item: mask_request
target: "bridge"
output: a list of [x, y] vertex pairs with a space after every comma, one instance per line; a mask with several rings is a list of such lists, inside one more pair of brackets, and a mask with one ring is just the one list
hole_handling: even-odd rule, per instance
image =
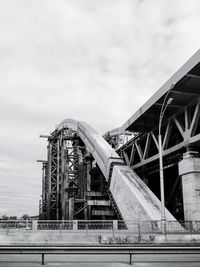
[[[160, 133], [162, 137], [162, 151], [164, 168], [166, 220], [175, 220], [196, 221], [200, 220], [200, 161], [199, 157], [200, 129], [200, 110], [199, 106], [200, 100], [200, 49], [144, 104], [144, 105], [120, 127], [109, 131], [102, 136], [95, 131], [91, 126], [84, 122], [67, 119], [60, 123], [50, 135], [40, 135], [47, 140], [47, 160], [39, 160], [43, 165], [42, 188], [42, 198], [40, 202], [40, 219], [47, 220], [114, 220], [137, 221], [160, 220], [161, 216], [159, 165], [159, 146], [158, 137], [160, 124]], [[159, 124], [161, 108], [165, 110], [164, 114]], [[124, 137], [125, 142], [122, 143]]]

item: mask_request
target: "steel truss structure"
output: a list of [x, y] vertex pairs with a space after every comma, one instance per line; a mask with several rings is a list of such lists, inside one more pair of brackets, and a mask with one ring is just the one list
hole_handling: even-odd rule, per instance
[[47, 161], [38, 160], [38, 162], [42, 162], [43, 166], [42, 191], [42, 197], [40, 207], [40, 218], [47, 220], [64, 220], [100, 218], [106, 218], [110, 219], [121, 218], [120, 213], [117, 209], [116, 205], [110, 194], [104, 177], [99, 168], [92, 166], [93, 158], [90, 153], [87, 152], [84, 144], [75, 131], [66, 127], [63, 127], [57, 131], [57, 129], [50, 135], [42, 135], [41, 137], [47, 138], [48, 142], [47, 151]]
[[177, 219], [184, 219], [183, 208], [183, 200], [182, 183], [179, 172], [179, 163], [183, 158], [183, 154], [187, 151], [192, 152], [198, 159], [200, 150], [200, 93], [199, 89], [200, 83], [200, 51], [199, 49], [158, 91], [137, 111], [119, 128], [118, 132], [121, 133], [127, 131], [132, 132], [136, 136], [116, 150], [128, 165], [135, 171], [159, 198], [161, 189], [155, 184], [159, 184], [159, 144], [158, 140], [159, 130], [159, 125], [161, 110], [165, 101], [170, 99], [173, 101], [166, 108], [165, 116], [162, 120], [161, 132], [162, 138], [162, 154], [166, 179], [165, 180], [166, 201], [165, 203], [174, 215], [178, 209]]
[[137, 133], [136, 137], [130, 140], [118, 149], [118, 153], [123, 157], [127, 164], [136, 170], [148, 168], [158, 160], [158, 128], [160, 112], [165, 99], [171, 98], [172, 102], [166, 109], [165, 116], [162, 121], [162, 126], [161, 130], [162, 138], [162, 154], [164, 158], [164, 164], [167, 165], [170, 163], [176, 163], [180, 160], [180, 156], [188, 146], [195, 148], [195, 150], [199, 151], [200, 138], [199, 114], [200, 115], [199, 107], [200, 99], [200, 93], [199, 89], [200, 83], [200, 49], [160, 88], [137, 112], [136, 112], [119, 128], [118, 132], [128, 131]]
[[[121, 214], [125, 208], [118, 196], [119, 182], [125, 188], [128, 179], [125, 173], [129, 175], [140, 183], [136, 176], [140, 176], [143, 180], [140, 185], [140, 193], [147, 185], [159, 200], [160, 193], [158, 177], [159, 165], [159, 144], [158, 140], [160, 112], [166, 99], [171, 98], [172, 102], [167, 106], [165, 115], [162, 119], [161, 131], [162, 141], [162, 146], [161, 150], [164, 163], [164, 169], [169, 171], [168, 176], [172, 176], [171, 182], [167, 181], [168, 196], [165, 203], [176, 202], [175, 209], [182, 205], [181, 194], [181, 184], [178, 171], [178, 163], [182, 158], [184, 152], [190, 150], [200, 153], [200, 50], [165, 83], [151, 98], [120, 127], [109, 131], [103, 135], [104, 139], [91, 127], [84, 122], [76, 122], [76, 127], [65, 127], [65, 122], [73, 124], [74, 120], [68, 119], [62, 122], [51, 135], [45, 136], [48, 140], [48, 161], [43, 163], [43, 181], [42, 198], [40, 207], [41, 219], [63, 220], [84, 219], [124, 219]], [[131, 200], [138, 187], [130, 185], [126, 189], [131, 191], [130, 196]], [[145, 189], [143, 193], [144, 199], [138, 205], [142, 204], [147, 197]], [[154, 180], [155, 185], [151, 187], [149, 180]], [[125, 203], [126, 191], [122, 197]], [[176, 211], [170, 210], [174, 216]], [[177, 200], [172, 199], [178, 194]], [[149, 202], [153, 198], [149, 196]]]
[[[167, 158], [171, 157], [173, 154], [183, 152], [186, 147], [191, 146], [196, 147], [197, 151], [200, 140], [200, 98], [197, 98], [196, 101], [180, 110], [180, 111], [172, 116], [166, 120], [162, 127], [163, 145], [163, 156]], [[158, 127], [155, 127], [152, 131], [139, 135], [132, 139], [123, 146], [118, 149], [118, 153], [122, 156], [128, 165], [135, 169], [143, 167], [147, 164], [151, 164], [153, 161], [158, 160], [159, 155], [158, 152]], [[177, 162], [181, 157], [173, 159]], [[165, 160], [165, 165], [169, 163]]]
[[43, 162], [43, 168], [42, 201], [41, 218], [54, 220], [59, 219], [72, 219], [74, 214], [70, 213], [69, 215], [69, 205], [73, 205], [73, 200], [77, 197], [78, 189], [77, 180], [79, 172], [78, 139], [76, 139], [75, 133], [68, 129], [63, 128], [61, 131], [55, 131], [49, 136], [40, 136], [43, 137], [47, 137], [48, 141], [47, 152], [48, 150], [47, 158], [47, 162]]
[[43, 160], [39, 160], [36, 162], [41, 162], [42, 164], [42, 198], [39, 202], [39, 214], [41, 214], [41, 219], [46, 219], [47, 217], [47, 209], [48, 205], [47, 201], [48, 197], [48, 184], [47, 167], [47, 161]]
[[49, 217], [53, 219], [57, 219], [58, 217], [58, 210], [59, 196], [58, 197], [59, 180], [59, 140], [53, 139], [49, 141], [48, 152], [48, 200], [48, 210], [47, 212]]

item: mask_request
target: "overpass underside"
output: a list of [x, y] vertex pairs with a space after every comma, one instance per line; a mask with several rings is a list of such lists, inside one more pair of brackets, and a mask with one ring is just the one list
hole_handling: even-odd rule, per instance
[[[163, 124], [162, 131], [162, 136], [163, 144], [162, 142], [164, 168], [166, 199], [166, 207], [179, 219], [184, 219], [183, 204], [183, 197], [181, 177], [179, 167], [179, 162], [183, 159], [183, 155], [186, 153], [192, 158], [198, 158], [200, 150], [200, 97], [195, 97], [195, 100], [181, 108], [179, 111], [172, 116], [166, 117]], [[142, 132], [128, 142], [117, 150], [120, 156], [125, 160], [126, 164], [132, 168], [145, 182], [159, 198], [160, 193], [159, 170], [160, 170], [159, 161], [158, 127], [156, 126], [150, 131]], [[173, 91], [170, 95], [174, 95]], [[200, 77], [199, 79], [199, 86], [200, 84]]]
[[200, 161], [199, 157], [200, 147], [200, 60], [200, 51], [196, 51], [198, 52], [162, 86], [159, 91], [148, 100], [141, 109], [137, 112], [121, 127], [121, 131], [127, 131], [134, 132], [135, 136], [125, 144], [120, 147], [117, 151], [121, 157], [125, 160], [126, 164], [136, 171], [136, 172], [156, 195], [160, 198], [160, 177], [159, 172], [160, 168], [159, 161], [159, 144], [158, 140], [159, 128], [159, 118], [162, 106], [166, 106], [167, 99], [172, 99], [171, 104], [167, 106], [163, 119], [161, 128], [162, 142], [162, 152], [164, 168], [165, 186], [165, 205], [178, 220], [200, 220], [200, 201], [199, 197], [200, 187]]

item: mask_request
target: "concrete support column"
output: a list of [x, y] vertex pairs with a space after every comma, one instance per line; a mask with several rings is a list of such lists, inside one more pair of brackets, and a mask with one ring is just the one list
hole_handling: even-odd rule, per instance
[[183, 154], [183, 158], [179, 163], [179, 175], [181, 176], [182, 182], [183, 195], [184, 213], [184, 217], [185, 221], [191, 221], [200, 220], [200, 159], [198, 156], [198, 152], [190, 151]]

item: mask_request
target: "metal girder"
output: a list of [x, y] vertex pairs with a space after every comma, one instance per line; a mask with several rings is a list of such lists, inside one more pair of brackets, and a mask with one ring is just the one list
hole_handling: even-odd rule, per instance
[[149, 141], [150, 135], [148, 132], [146, 139], [145, 147], [143, 155], [143, 159], [145, 159], [149, 156], [148, 155], [150, 144], [150, 139]]
[[[170, 104], [170, 109], [171, 107], [174, 108], [180, 108], [183, 106], [179, 105], [176, 105]], [[155, 105], [158, 106], [162, 106], [162, 103], [160, 103], [156, 102]], [[175, 92], [174, 90], [171, 90], [171, 92]], [[178, 92], [179, 93], [183, 93], [181, 92], [176, 91], [176, 93]]]
[[[163, 156], [165, 156], [175, 152], [180, 149], [192, 144], [196, 143], [200, 143], [200, 131], [197, 131], [200, 115], [200, 97], [195, 102], [182, 109], [177, 113], [166, 121], [162, 128], [163, 144]], [[158, 143], [157, 136], [158, 128], [154, 128], [153, 130], [137, 137], [131, 140], [126, 144], [118, 149], [117, 151], [125, 160], [134, 169], [141, 167], [153, 161], [158, 159]], [[138, 156], [136, 160], [134, 151], [137, 151], [139, 156], [139, 163], [138, 161]], [[154, 155], [149, 156], [149, 151], [154, 151]], [[142, 149], [141, 143], [145, 144]], [[155, 147], [152, 150], [152, 144]], [[132, 146], [131, 151], [130, 146]], [[176, 134], [173, 133], [176, 131]]]
[[114, 216], [115, 214], [113, 210], [104, 210], [106, 209], [102, 210], [94, 210], [93, 208], [92, 213], [92, 215], [95, 216]]
[[[119, 134], [125, 131], [137, 132], [144, 133], [148, 131], [152, 131], [156, 126], [159, 113], [159, 106], [163, 101], [166, 95], [173, 98], [173, 101], [168, 108], [167, 112], [168, 116], [172, 116], [177, 110], [183, 108], [190, 103], [200, 96], [199, 85], [199, 80], [200, 50], [198, 50], [181, 68], [162, 85], [158, 91], [154, 94], [120, 127], [118, 131]], [[149, 114], [155, 114], [155, 119], [149, 119]], [[149, 123], [153, 123], [152, 127]]]
[[[47, 191], [46, 196], [44, 189], [42, 193], [42, 198], [46, 198], [46, 204], [42, 206], [47, 209], [47, 214], [46, 218], [51, 220], [62, 219], [69, 219], [69, 216], [73, 217], [74, 210], [73, 207], [69, 207], [69, 199], [72, 198], [76, 199], [77, 197], [78, 187], [77, 180], [79, 173], [79, 166], [78, 143], [72, 130], [67, 128], [62, 128], [58, 131], [54, 131], [48, 138], [48, 157], [46, 165], [46, 188], [44, 184], [43, 187]], [[71, 213], [68, 211], [71, 210]]]
[[200, 75], [192, 74], [188, 74], [185, 76], [192, 78], [200, 79]]
[[130, 165], [130, 161], [126, 152], [124, 150], [123, 152], [126, 164], [129, 165]]
[[[184, 95], [195, 96], [199, 97], [199, 94], [191, 92], [182, 91], [174, 90], [169, 91], [172, 93]], [[179, 107], [181, 107], [180, 105]]]
[[37, 160], [37, 162], [42, 163], [42, 194], [41, 198], [42, 197], [39, 201], [39, 218], [42, 219], [47, 219], [47, 211], [48, 189], [48, 184], [47, 167], [47, 161], [45, 160]]
[[131, 166], [133, 161], [136, 149], [135, 148], [135, 144], [132, 144], [131, 153], [130, 157], [129, 166]]
[[170, 133], [171, 135], [172, 125], [172, 121], [170, 121], [172, 120], [168, 121], [164, 136], [163, 143], [163, 148], [164, 150], [167, 146], [168, 148]]
[[74, 146], [68, 149], [66, 149], [66, 158], [68, 162], [68, 180], [69, 178], [68, 185], [68, 189], [67, 189], [69, 193], [69, 197], [76, 197], [77, 192], [78, 188], [77, 184], [77, 180], [79, 172], [79, 168], [78, 164], [79, 164], [78, 160], [77, 145], [79, 144], [75, 144]]
[[[48, 190], [46, 194], [43, 189], [42, 198], [46, 199], [46, 204], [42, 206], [47, 208], [47, 216], [43, 217], [44, 219], [53, 220], [59, 220], [86, 219], [91, 217], [92, 213], [92, 209], [101, 210], [105, 205], [108, 210], [114, 209], [114, 212], [108, 212], [107, 216], [113, 216], [122, 218], [114, 200], [107, 191], [107, 181], [103, 179], [103, 175], [105, 175], [98, 165], [97, 167], [91, 165], [94, 159], [92, 155], [88, 156], [86, 152], [86, 147], [91, 146], [93, 147], [94, 140], [90, 140], [91, 136], [89, 134], [87, 146], [84, 139], [85, 129], [81, 132], [81, 128], [88, 127], [88, 125], [80, 121], [80, 131], [69, 129], [66, 124], [65, 126], [60, 125], [59, 130], [58, 128], [47, 137], [48, 145], [48, 157], [46, 167], [47, 171], [46, 176], [46, 184], [42, 187]], [[123, 160], [108, 146], [109, 160], [109, 164], [113, 163], [118, 164], [124, 164]], [[107, 157], [107, 150], [104, 151], [104, 146], [100, 143], [96, 142], [98, 146], [94, 148], [98, 151], [99, 158], [97, 159], [105, 164], [104, 158]], [[102, 194], [90, 196], [84, 193], [91, 190], [98, 191]], [[106, 166], [107, 170], [112, 171], [113, 165]], [[92, 216], [105, 216], [99, 213], [99, 214]], [[96, 173], [91, 171], [96, 169]], [[108, 171], [105, 176], [108, 177]], [[113, 159], [113, 153], [115, 157]], [[133, 150], [132, 157], [134, 154]]]
[[42, 171], [43, 169], [42, 178], [42, 215], [45, 220], [47, 217], [47, 202], [48, 192], [48, 188], [47, 171], [47, 162], [43, 162]]
[[48, 191], [49, 200], [48, 203], [48, 218], [54, 220], [58, 219], [58, 215], [57, 211], [58, 205], [58, 192], [57, 188], [59, 187], [58, 181], [59, 175], [59, 140], [51, 140], [49, 141], [48, 170], [48, 179], [49, 181], [48, 186], [49, 184]]
[[100, 200], [87, 200], [87, 204], [93, 206], [110, 206], [110, 201]]

